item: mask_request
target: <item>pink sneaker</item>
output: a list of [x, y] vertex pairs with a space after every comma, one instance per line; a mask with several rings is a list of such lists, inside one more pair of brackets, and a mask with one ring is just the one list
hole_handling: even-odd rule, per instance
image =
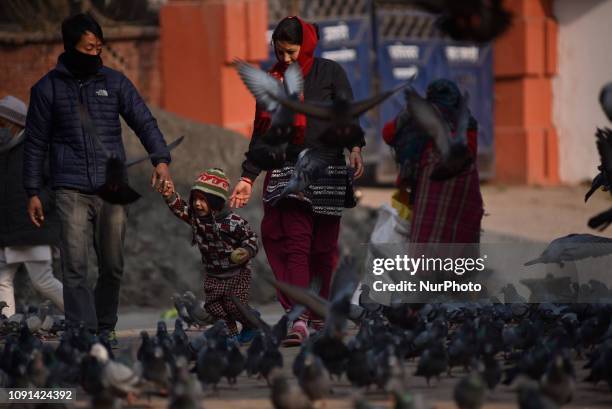
[[307, 324], [304, 320], [298, 320], [293, 323], [293, 325], [286, 338], [282, 341], [281, 345], [284, 347], [292, 347], [301, 346], [306, 339], [308, 338], [309, 334]]

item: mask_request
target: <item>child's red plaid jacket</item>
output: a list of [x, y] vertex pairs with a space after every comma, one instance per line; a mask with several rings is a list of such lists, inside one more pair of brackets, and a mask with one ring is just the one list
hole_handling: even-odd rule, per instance
[[232, 277], [239, 273], [244, 264], [234, 264], [230, 258], [231, 253], [236, 249], [241, 247], [247, 249], [253, 258], [258, 251], [257, 236], [251, 229], [247, 221], [227, 208], [200, 218], [189, 212], [189, 205], [177, 194], [168, 199], [167, 204], [175, 215], [192, 226], [194, 233], [194, 239], [198, 246], [202, 256], [202, 261], [208, 275], [220, 278], [227, 278]]

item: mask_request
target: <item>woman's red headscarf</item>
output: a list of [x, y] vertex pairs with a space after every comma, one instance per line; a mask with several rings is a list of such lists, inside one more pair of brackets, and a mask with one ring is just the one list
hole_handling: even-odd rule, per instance
[[[314, 60], [314, 52], [318, 42], [316, 29], [313, 25], [306, 22], [296, 16], [292, 16], [288, 19], [297, 19], [302, 28], [302, 42], [300, 45], [300, 49], [297, 61], [301, 68], [303, 76], [306, 77], [309, 73], [312, 67]], [[273, 74], [278, 74], [282, 77], [288, 65], [279, 60], [272, 68], [270, 71]]]
[[[316, 48], [318, 40], [315, 27], [296, 16], [292, 16], [288, 18], [294, 18], [298, 20], [302, 28], [302, 41], [299, 52], [297, 62], [300, 66], [304, 79], [310, 72], [314, 62], [314, 52]], [[262, 134], [266, 132], [269, 127], [271, 122], [271, 118], [269, 113], [258, 108], [256, 114], [254, 126], [255, 130], [258, 134]], [[293, 143], [298, 144], [303, 144], [305, 135], [306, 121], [305, 115], [296, 113], [294, 123], [296, 130], [296, 134]], [[279, 79], [282, 79], [285, 71], [289, 65], [279, 60], [269, 71], [271, 75]]]

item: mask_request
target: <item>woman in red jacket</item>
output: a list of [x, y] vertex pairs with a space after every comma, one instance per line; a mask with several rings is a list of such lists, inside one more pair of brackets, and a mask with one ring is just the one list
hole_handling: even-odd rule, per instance
[[[409, 204], [412, 209], [410, 243], [479, 243], [482, 216], [484, 212], [477, 167], [475, 161], [466, 169], [452, 178], [442, 181], [435, 181], [430, 179], [431, 174], [439, 161], [439, 156], [429, 137], [412, 122], [407, 113], [403, 112], [384, 126], [383, 135], [385, 142], [393, 147], [400, 167], [399, 186], [409, 190]], [[457, 121], [461, 93], [456, 84], [450, 80], [440, 79], [429, 84], [427, 91], [427, 100], [440, 111], [454, 133]], [[471, 116], [467, 132], [468, 148], [475, 159], [477, 154], [477, 121]]]
[[[327, 122], [296, 114], [294, 138], [287, 149], [287, 160], [282, 166], [267, 173], [264, 185], [264, 215], [261, 228], [262, 241], [271, 267], [277, 280], [306, 288], [314, 277], [321, 277], [320, 296], [328, 298], [331, 278], [338, 260], [338, 238], [342, 209], [355, 205], [351, 179], [360, 177], [363, 172], [361, 149], [365, 144], [362, 131], [357, 143], [345, 147], [349, 152], [350, 169], [346, 164], [344, 149], [338, 147], [335, 161], [328, 166], [326, 174], [297, 195], [292, 195], [272, 205], [291, 176], [298, 154], [305, 148], [324, 147], [318, 139], [329, 126]], [[270, 69], [270, 74], [281, 80], [287, 67], [293, 63], [299, 64], [304, 77], [304, 102], [329, 102], [341, 95], [352, 100], [352, 90], [345, 73], [341, 66], [333, 61], [313, 56], [318, 40], [317, 27], [296, 17], [287, 17], [279, 22], [272, 36], [272, 40], [278, 62]], [[230, 199], [230, 206], [243, 207], [251, 196], [253, 182], [261, 170], [248, 159], [243, 162], [242, 178], [236, 186]], [[308, 336], [308, 323], [316, 330], [322, 326], [322, 321], [308, 313], [294, 322], [285, 345], [300, 345]], [[256, 144], [260, 136], [267, 132], [271, 123], [270, 114], [257, 107], [250, 148]], [[286, 310], [292, 307], [291, 301], [279, 293], [279, 300]]]

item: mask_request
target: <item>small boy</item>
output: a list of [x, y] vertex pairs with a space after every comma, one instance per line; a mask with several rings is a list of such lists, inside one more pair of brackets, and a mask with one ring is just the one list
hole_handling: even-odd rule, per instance
[[[250, 342], [255, 335], [255, 331], [247, 322], [231, 300], [230, 295], [237, 297], [244, 305], [248, 305], [251, 275], [249, 261], [258, 252], [257, 236], [250, 228], [246, 220], [229, 210], [226, 204], [229, 194], [229, 180], [221, 169], [211, 168], [200, 174], [191, 189], [189, 201], [185, 202], [175, 190], [171, 181], [160, 187], [160, 192], [171, 210], [177, 217], [190, 224], [193, 230], [193, 245], [198, 245], [206, 271], [204, 282], [204, 289], [206, 300], [205, 307], [208, 313], [216, 319], [226, 320], [231, 337], [235, 337], [242, 344]], [[242, 331], [238, 334], [236, 320], [242, 324]]]

